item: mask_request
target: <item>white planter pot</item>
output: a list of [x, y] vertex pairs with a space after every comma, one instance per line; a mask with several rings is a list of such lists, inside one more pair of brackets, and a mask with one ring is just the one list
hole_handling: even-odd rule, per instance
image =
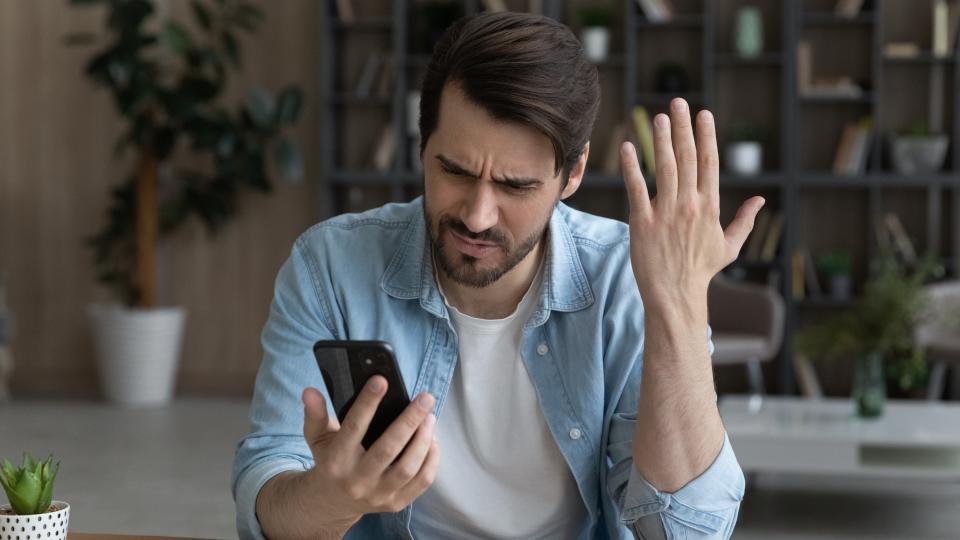
[[91, 305], [89, 310], [97, 353], [101, 387], [105, 397], [115, 404], [132, 407], [149, 407], [162, 406], [170, 401], [173, 394], [186, 314], [183, 308], [130, 309], [119, 305]]
[[760, 174], [762, 167], [762, 145], [758, 142], [736, 142], [727, 145], [726, 152], [726, 165], [729, 171], [734, 174], [744, 176], [750, 176]]
[[609, 51], [610, 31], [607, 27], [589, 27], [581, 30], [581, 41], [583, 44], [586, 57], [592, 62], [597, 63], [602, 62], [607, 60]]
[[905, 136], [893, 136], [892, 141], [892, 159], [894, 167], [900, 174], [908, 175], [913, 174], [933, 173], [942, 169], [949, 145], [949, 138], [943, 134], [929, 137]]
[[26, 515], [7, 515], [12, 511], [10, 505], [0, 505], [0, 540], [65, 540], [67, 536], [70, 506], [66, 503], [61, 501], [52, 501], [51, 505], [55, 510], [44, 514]]

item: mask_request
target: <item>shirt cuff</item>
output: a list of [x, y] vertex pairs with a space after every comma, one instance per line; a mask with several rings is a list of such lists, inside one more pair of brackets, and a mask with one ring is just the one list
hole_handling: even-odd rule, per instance
[[300, 459], [290, 458], [271, 459], [264, 460], [252, 466], [239, 477], [235, 491], [236, 521], [239, 538], [246, 540], [250, 539], [265, 540], [256, 513], [256, 502], [258, 494], [265, 483], [278, 474], [288, 471], [294, 471], [301, 472], [308, 469]]
[[726, 432], [723, 445], [718, 456], [707, 470], [674, 493], [661, 492], [648, 482], [632, 464], [628, 484], [621, 497], [622, 521], [628, 526], [650, 514], [663, 512], [679, 522], [706, 534], [714, 535], [731, 529], [731, 517], [735, 520], [745, 489], [744, 477]]

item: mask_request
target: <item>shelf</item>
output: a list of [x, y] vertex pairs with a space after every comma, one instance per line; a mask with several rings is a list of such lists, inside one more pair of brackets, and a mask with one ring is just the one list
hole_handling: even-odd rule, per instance
[[799, 101], [804, 104], [818, 105], [829, 104], [870, 104], [875, 100], [875, 95], [871, 92], [864, 92], [859, 95], [823, 95], [811, 94], [798, 96]]
[[329, 101], [329, 105], [336, 106], [361, 107], [385, 107], [392, 105], [392, 98], [378, 95], [364, 98], [359, 98], [351, 94], [346, 94], [342, 93], [331, 96]]
[[726, 52], [716, 54], [716, 65], [726, 67], [780, 67], [784, 62], [784, 57], [782, 53], [778, 52], [770, 52], [762, 53], [756, 57], [748, 58], [742, 57], [735, 53]]
[[874, 23], [874, 12], [863, 12], [854, 17], [846, 17], [840, 16], [832, 12], [810, 12], [803, 14], [802, 18], [804, 25], [821, 26], [846, 26], [869, 25]]
[[672, 29], [683, 30], [698, 30], [702, 29], [704, 25], [703, 16], [700, 14], [678, 14], [673, 16], [668, 20], [661, 22], [654, 22], [642, 17], [638, 17], [636, 24], [637, 29], [661, 29], [668, 30]]
[[422, 173], [416, 173], [411, 171], [383, 172], [375, 170], [338, 170], [330, 173], [329, 180], [335, 185], [380, 186], [392, 185], [399, 183], [406, 185], [418, 183], [422, 177]]
[[647, 92], [635, 94], [634, 100], [635, 104], [640, 105], [649, 106], [654, 105], [665, 106], [669, 105], [670, 101], [676, 97], [680, 97], [684, 99], [691, 105], [703, 105], [705, 101], [705, 97], [703, 93], [699, 92], [692, 92], [675, 94], [669, 93]]
[[927, 51], [914, 56], [907, 57], [897, 56], [883, 56], [883, 61], [890, 64], [915, 65], [928, 65], [951, 64], [955, 63], [955, 58], [951, 56], [942, 57], [933, 55], [933, 53]]
[[883, 187], [908, 187], [924, 188], [934, 185], [960, 185], [960, 175], [943, 172], [933, 174], [917, 175], [902, 175], [890, 172], [872, 172], [862, 175], [843, 176], [825, 172], [802, 172], [797, 174], [797, 181], [800, 186], [835, 188], [856, 188], [876, 186]]
[[349, 22], [338, 19], [334, 20], [333, 25], [334, 30], [381, 31], [387, 31], [392, 29], [393, 21], [391, 17], [387, 16], [383, 17], [361, 17]]
[[738, 187], [779, 187], [785, 183], [785, 177], [779, 173], [767, 173], [763, 172], [754, 176], [742, 176], [727, 172], [721, 172], [720, 179], [720, 188], [729, 187], [733, 188]]
[[806, 308], [833, 309], [849, 309], [856, 305], [856, 298], [844, 299], [835, 299], [825, 295], [818, 297], [809, 297], [801, 300], [793, 299], [798, 306]]

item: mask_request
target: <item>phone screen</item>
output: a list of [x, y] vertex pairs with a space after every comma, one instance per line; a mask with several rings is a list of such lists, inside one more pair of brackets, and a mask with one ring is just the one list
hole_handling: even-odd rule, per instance
[[410, 400], [392, 349], [388, 343], [380, 341], [324, 341], [317, 342], [314, 346], [314, 353], [332, 403], [340, 421], [344, 420], [357, 395], [363, 388], [369, 378], [375, 375], [382, 375], [388, 381], [388, 388], [377, 410], [363, 439], [362, 444], [365, 449], [369, 448], [404, 410], [409, 405]]

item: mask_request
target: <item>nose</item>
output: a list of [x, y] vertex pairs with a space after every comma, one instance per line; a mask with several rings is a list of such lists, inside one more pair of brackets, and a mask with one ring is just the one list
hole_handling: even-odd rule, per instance
[[480, 233], [493, 227], [498, 223], [499, 210], [495, 192], [491, 182], [481, 180], [476, 182], [476, 186], [472, 191], [461, 211], [461, 220], [471, 232]]

